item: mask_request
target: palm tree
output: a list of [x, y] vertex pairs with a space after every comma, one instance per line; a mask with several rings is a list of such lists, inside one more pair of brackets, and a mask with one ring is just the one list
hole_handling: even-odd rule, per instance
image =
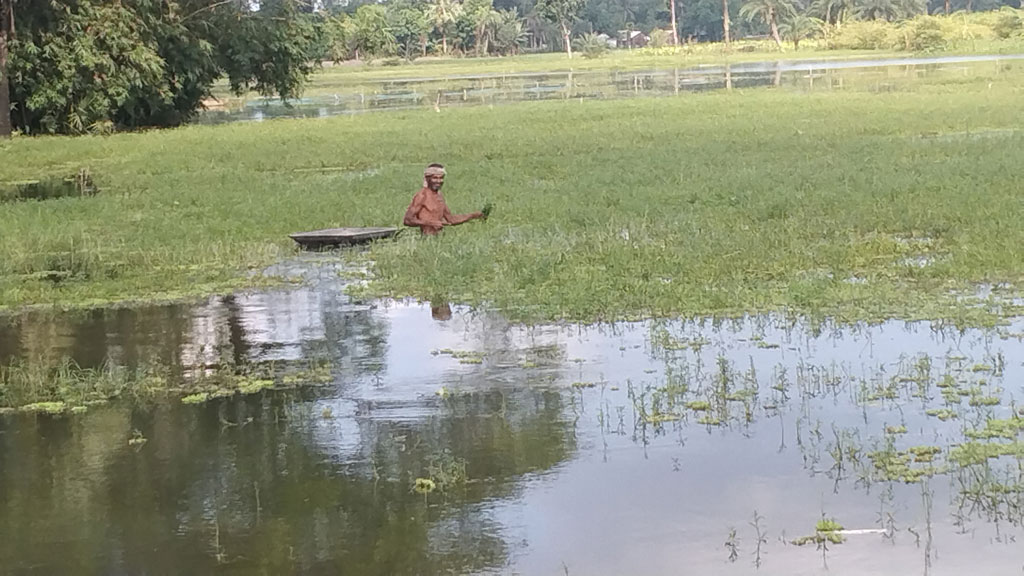
[[751, 22], [759, 19], [769, 25], [772, 37], [780, 48], [782, 48], [782, 41], [779, 33], [778, 24], [779, 18], [787, 18], [796, 13], [795, 7], [787, 0], [749, 0], [740, 8], [740, 16]]
[[722, 0], [723, 10], [723, 23], [724, 41], [727, 48], [729, 47], [730, 43], [730, 24], [729, 11], [728, 0]]
[[472, 15], [474, 26], [475, 45], [474, 49], [478, 57], [479, 56], [488, 52], [489, 45], [495, 36], [496, 28], [501, 24], [501, 15], [495, 10], [489, 6], [478, 10]]
[[673, 46], [679, 46], [678, 31], [676, 16], [676, 4], [675, 0], [669, 0], [671, 15], [672, 38]]
[[510, 10], [505, 10], [499, 11], [499, 22], [494, 32], [494, 42], [499, 52], [503, 54], [516, 54], [521, 46], [527, 41], [527, 34], [524, 27], [524, 21], [520, 18], [516, 7]]
[[860, 18], [870, 20], [892, 20], [897, 18], [900, 12], [900, 8], [894, 0], [857, 0], [854, 9], [855, 15]]
[[780, 23], [779, 28], [782, 35], [787, 39], [793, 42], [795, 51], [799, 49], [799, 42], [804, 39], [812, 37], [821, 32], [825, 24], [822, 20], [804, 15], [798, 14], [794, 15]]
[[435, 29], [442, 34], [442, 48], [443, 54], [448, 55], [448, 48], [447, 37], [449, 28], [461, 14], [462, 10], [462, 5], [456, 0], [433, 0], [428, 9], [428, 15]]
[[852, 0], [814, 0], [808, 8], [807, 13], [811, 16], [821, 19], [825, 24], [834, 24], [838, 30], [849, 13], [853, 6]]

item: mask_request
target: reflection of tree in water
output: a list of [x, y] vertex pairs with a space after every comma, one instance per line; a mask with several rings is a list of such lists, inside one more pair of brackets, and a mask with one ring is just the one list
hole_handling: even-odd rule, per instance
[[[371, 414], [353, 419], [328, 419], [282, 397], [210, 404], [196, 409], [162, 405], [145, 412], [113, 407], [91, 412], [79, 420], [37, 419], [13, 433], [0, 429], [0, 563], [17, 571], [33, 566], [47, 573], [149, 572], [166, 566], [183, 573], [209, 573], [215, 569], [240, 573], [336, 572], [358, 574], [421, 574], [474, 572], [503, 565], [511, 551], [489, 513], [487, 502], [513, 495], [523, 474], [550, 469], [576, 449], [559, 393], [527, 390], [516, 392], [492, 392], [434, 400], [431, 417], [382, 419]], [[411, 490], [415, 478], [428, 476], [431, 465], [446, 460], [463, 463], [468, 482], [449, 485], [425, 497]], [[134, 427], [143, 431], [149, 440], [139, 451], [124, 445]], [[349, 455], [323, 438], [358, 444]], [[65, 542], [59, 555], [52, 550], [53, 542]]]

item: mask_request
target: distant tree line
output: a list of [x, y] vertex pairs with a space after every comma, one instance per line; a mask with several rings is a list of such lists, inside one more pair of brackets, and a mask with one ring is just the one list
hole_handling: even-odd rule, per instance
[[[232, 90], [291, 98], [299, 93], [308, 75], [320, 61], [375, 58], [410, 59], [426, 56], [505, 56], [529, 52], [565, 50], [571, 58], [574, 43], [602, 49], [599, 33], [615, 39], [628, 30], [649, 33], [655, 44], [725, 40], [752, 34], [766, 34], [781, 45], [785, 37], [795, 42], [854, 22], [904, 21], [924, 14], [987, 11], [1017, 4], [1022, 0], [110, 0], [0, 0], [0, 138], [17, 129], [27, 133], [80, 133], [122, 127], [173, 126], [192, 118], [219, 79], [226, 78]], [[893, 42], [881, 30], [865, 29], [847, 47], [869, 47]], [[1020, 17], [1010, 16], [999, 24], [1011, 34], [1019, 34]]]

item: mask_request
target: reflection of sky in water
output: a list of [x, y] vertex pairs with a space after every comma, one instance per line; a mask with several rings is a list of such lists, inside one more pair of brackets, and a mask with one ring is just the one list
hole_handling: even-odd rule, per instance
[[[563, 562], [572, 574], [751, 574], [756, 537], [750, 523], [755, 510], [762, 516], [766, 539], [759, 574], [825, 574], [820, 550], [781, 543], [810, 533], [823, 512], [850, 529], [876, 528], [891, 513], [897, 531], [892, 542], [877, 534], [854, 536], [826, 553], [831, 574], [923, 574], [926, 545], [933, 547], [933, 574], [1016, 573], [1023, 567], [1018, 545], [1006, 539], [1023, 535], [1004, 518], [999, 526], [978, 517], [967, 520], [965, 535], [953, 523], [954, 476], [934, 476], [927, 485], [933, 504], [930, 539], [921, 485], [892, 484], [859, 485], [853, 472], [837, 483], [826, 474], [833, 462], [827, 451], [838, 430], [856, 432], [865, 451], [873, 450], [885, 427], [905, 423], [909, 432], [897, 444], [947, 446], [962, 437], [961, 426], [978, 423], [925, 418], [920, 400], [904, 398], [898, 402], [855, 402], [856, 386], [820, 390], [804, 400], [796, 390], [796, 381], [830, 372], [846, 382], [883, 383], [908, 372], [919, 354], [930, 355], [935, 376], [947, 369], [948, 357], [964, 355], [966, 366], [1006, 359], [1004, 376], [963, 374], [966, 379], [985, 377], [1004, 389], [1003, 399], [1019, 397], [1024, 344], [983, 331], [932, 330], [927, 323], [887, 322], [811, 333], [803, 323], [790, 328], [778, 317], [753, 317], [735, 321], [638, 323], [584, 327], [508, 325], [499, 315], [456, 307], [450, 320], [434, 320], [430, 305], [411, 303], [355, 304], [345, 294], [332, 256], [310, 256], [281, 266], [307, 279], [307, 287], [215, 298], [182, 308], [187, 336], [178, 357], [184, 364], [215, 362], [211, 351], [230, 346], [252, 361], [286, 361], [326, 355], [332, 359], [335, 386], [302, 402], [312, 416], [295, 422], [319, 457], [365, 479], [383, 446], [399, 446], [385, 457], [400, 460], [415, 436], [445, 438], [450, 450], [492, 459], [496, 469], [537, 456], [451, 434], [452, 427], [469, 418], [477, 431], [536, 422], [540, 391], [554, 388], [564, 400], [558, 417], [570, 422], [574, 445], [553, 464], [518, 475], [513, 488], [495, 497], [439, 509], [428, 533], [435, 555], [457, 547], [493, 546], [486, 538], [500, 537], [508, 548], [508, 568], [493, 567], [498, 573], [561, 574]], [[751, 424], [737, 419], [712, 428], [688, 421], [636, 428], [632, 392], [647, 395], [666, 382], [668, 370], [688, 370], [693, 387], [713, 382], [722, 357], [741, 373], [755, 366], [760, 395]], [[700, 351], [659, 352], [652, 348], [651, 333], [662, 328], [675, 338], [707, 340]], [[784, 367], [793, 386], [788, 404], [776, 412], [763, 407], [774, 401], [771, 375]], [[266, 433], [263, 424], [212, 437], [227, 458], [239, 441]], [[473, 400], [497, 393], [508, 401], [507, 415], [487, 412]], [[731, 527], [737, 530], [739, 559], [730, 564], [724, 543]], [[479, 353], [483, 364], [463, 364], [440, 349]], [[326, 532], [316, 549], [329, 557], [335, 545]], [[167, 329], [149, 319], [132, 330], [157, 332]], [[1009, 417], [1007, 402], [991, 410], [995, 417]], [[573, 382], [605, 383], [585, 390], [572, 389]], [[443, 387], [456, 400], [450, 404], [435, 393]], [[522, 447], [537, 432], [522, 428]], [[160, 428], [147, 428], [156, 449]], [[233, 471], [246, 486], [248, 468]], [[329, 526], [332, 510], [317, 509]], [[122, 338], [107, 325], [106, 338]], [[299, 447], [281, 444], [281, 455]], [[299, 468], [291, 474], [324, 474]], [[33, 432], [7, 431], [21, 438]], [[1021, 332], [1019, 322], [1005, 330]], [[182, 530], [194, 530], [186, 517]]]
[[[260, 121], [272, 118], [316, 118], [378, 110], [400, 110], [487, 105], [525, 101], [569, 99], [609, 99], [665, 95], [698, 90], [738, 89], [771, 86], [800, 90], [845, 89], [848, 83], [861, 84], [880, 90], [892, 90], [896, 79], [911, 80], [936, 74], [955, 74], [989, 70], [1024, 57], [1020, 55], [999, 55], [851, 60], [802, 60], [711, 65], [655, 70], [596, 70], [474, 75], [454, 75], [442, 77], [399, 78], [360, 83], [341, 82], [334, 93], [322, 93], [293, 100], [286, 104], [276, 99], [255, 99], [230, 108], [215, 108], [200, 113], [199, 123], [218, 123], [238, 121]], [[330, 89], [327, 85], [319, 87], [322, 92]]]

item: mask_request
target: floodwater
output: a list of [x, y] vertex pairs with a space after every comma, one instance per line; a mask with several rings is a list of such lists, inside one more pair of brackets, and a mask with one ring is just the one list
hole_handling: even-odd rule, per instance
[[748, 63], [653, 70], [604, 70], [472, 75], [384, 80], [371, 83], [343, 84], [333, 87], [313, 84], [317, 94], [284, 103], [277, 99], [258, 98], [204, 111], [198, 118], [199, 123], [218, 123], [240, 121], [258, 121], [275, 118], [313, 118], [376, 111], [394, 111], [505, 104], [529, 101], [611, 99], [676, 95], [687, 92], [771, 87], [799, 91], [866, 89], [876, 91], [892, 91], [922, 78], [953, 77], [971, 74], [998, 74], [1007, 66], [1019, 66], [1024, 55], [1002, 55], [856, 60], [804, 60]]
[[[764, 317], [725, 321], [643, 322], [596, 326], [512, 326], [496, 312], [473, 311], [444, 303], [354, 302], [345, 295], [336, 255], [305, 255], [274, 272], [303, 277], [307, 283], [288, 289], [213, 297], [199, 303], [0, 318], [0, 362], [70, 356], [83, 366], [161, 364], [181, 373], [222, 364], [328, 362], [331, 378], [325, 386], [289, 391], [265, 391], [187, 406], [176, 399], [116, 402], [68, 416], [0, 415], [0, 574], [780, 574], [1018, 574], [1024, 569], [1021, 459], [1010, 457], [954, 466], [951, 452], [991, 418], [1012, 418], [1024, 378], [1021, 322], [985, 332], [904, 322], [839, 327]], [[842, 544], [796, 546], [790, 541], [813, 534], [821, 517], [833, 518], [851, 532]], [[911, 446], [935, 446], [934, 460], [909, 461], [897, 478], [882, 476], [874, 460], [896, 459]], [[954, 418], [945, 421], [926, 413], [944, 407]], [[904, 476], [931, 466], [933, 471], [907, 483]]]

